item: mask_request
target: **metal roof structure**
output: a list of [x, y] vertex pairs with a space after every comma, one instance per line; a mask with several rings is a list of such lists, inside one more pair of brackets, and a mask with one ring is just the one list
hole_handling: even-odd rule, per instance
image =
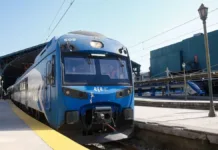
[[2, 77], [3, 82], [4, 80], [3, 88], [5, 89], [14, 83], [18, 77], [22, 75], [25, 72], [26, 68], [27, 67], [33, 63], [35, 58], [41, 51], [45, 46], [48, 43], [44, 43], [31, 47], [18, 51], [5, 55], [0, 57], [0, 65], [1, 63], [0, 70], [0, 74]]

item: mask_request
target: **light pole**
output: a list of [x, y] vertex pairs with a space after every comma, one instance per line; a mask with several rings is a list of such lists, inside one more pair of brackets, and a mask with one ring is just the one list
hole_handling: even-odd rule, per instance
[[184, 88], [185, 100], [187, 100], [187, 91], [186, 78], [185, 70], [186, 64], [183, 62], [182, 66], [184, 75]]
[[[1, 100], [2, 98], [3, 88], [2, 84], [1, 85]], [[2, 82], [2, 76], [0, 76], [0, 82], [1, 84]]]
[[2, 79], [1, 83], [2, 81], [2, 98], [3, 100], [4, 92], [3, 85], [4, 81]]
[[[167, 95], [170, 96], [170, 90], [169, 85], [169, 81], [167, 81]], [[167, 66], [166, 70], [167, 78], [169, 78], [169, 74], [170, 72]]]
[[200, 7], [198, 10], [200, 17], [203, 22], [204, 34], [204, 38], [206, 54], [206, 60], [208, 75], [208, 85], [209, 89], [210, 103], [210, 110], [208, 116], [211, 117], [215, 117], [216, 115], [214, 106], [213, 101], [213, 95], [212, 84], [211, 69], [210, 58], [209, 49], [208, 38], [206, 26], [206, 21], [208, 13], [208, 9], [209, 8], [205, 7], [202, 3]]

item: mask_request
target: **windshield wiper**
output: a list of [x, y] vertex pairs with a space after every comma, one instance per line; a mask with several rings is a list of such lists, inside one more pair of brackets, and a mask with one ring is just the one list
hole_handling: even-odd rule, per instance
[[118, 57], [118, 59], [122, 68], [124, 67], [124, 64], [123, 64], [121, 59]]
[[90, 66], [91, 62], [91, 58], [89, 57], [87, 57], [87, 62]]

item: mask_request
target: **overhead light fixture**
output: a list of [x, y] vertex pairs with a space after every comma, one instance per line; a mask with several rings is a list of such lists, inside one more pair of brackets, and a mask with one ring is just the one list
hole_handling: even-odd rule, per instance
[[198, 10], [200, 17], [204, 22], [207, 18], [208, 12], [208, 7], [205, 7], [204, 4], [201, 4], [200, 8]]
[[98, 41], [91, 41], [90, 44], [92, 47], [97, 48], [103, 48], [103, 43]]

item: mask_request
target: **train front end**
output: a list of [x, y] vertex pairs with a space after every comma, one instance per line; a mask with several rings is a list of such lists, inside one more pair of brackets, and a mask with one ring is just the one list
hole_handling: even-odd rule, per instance
[[60, 105], [59, 116], [60, 129], [80, 143], [93, 143], [97, 142], [99, 143], [127, 138], [132, 134], [134, 118], [134, 92], [132, 76], [131, 62], [127, 50], [123, 45], [116, 41], [103, 36], [80, 33], [73, 34], [69, 34], [60, 38], [60, 52], [61, 58], [60, 62], [61, 70], [61, 92], [59, 100]]

